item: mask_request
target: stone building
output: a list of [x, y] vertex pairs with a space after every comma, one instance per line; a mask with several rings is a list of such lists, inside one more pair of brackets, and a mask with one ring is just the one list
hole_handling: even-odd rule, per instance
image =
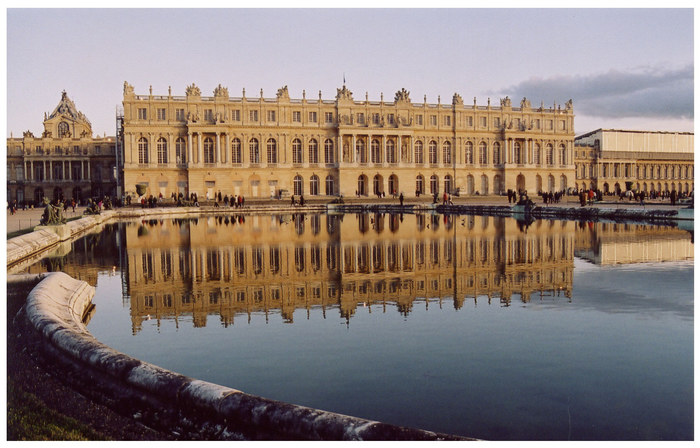
[[687, 132], [663, 132], [599, 129], [576, 137], [574, 156], [576, 171], [575, 187], [586, 189], [591, 188], [598, 189], [605, 193], [617, 194], [628, 191], [667, 193], [674, 190], [679, 193], [688, 194], [694, 191], [694, 134]]
[[393, 101], [387, 102], [382, 95], [379, 101], [357, 100], [345, 86], [338, 90], [335, 99], [311, 98], [291, 99], [286, 86], [278, 90], [274, 98], [265, 98], [261, 89], [258, 97], [230, 97], [227, 88], [219, 85], [208, 98], [193, 84], [187, 87], [185, 96], [161, 95], [137, 95], [131, 85], [125, 82], [123, 99], [124, 167], [124, 192], [135, 196], [138, 184], [149, 195], [169, 197], [173, 193], [196, 193], [201, 199], [218, 193], [256, 198], [283, 196], [291, 194], [310, 196], [369, 196], [402, 192], [406, 195], [456, 193], [470, 195], [500, 194], [509, 189], [521, 189], [530, 192], [567, 190], [574, 185], [574, 118], [572, 102], [551, 107], [533, 107], [526, 98], [515, 108], [507, 96], [496, 106], [465, 105], [460, 95], [455, 94], [450, 103], [413, 102], [405, 88], [395, 93]]
[[116, 139], [112, 137], [93, 137], [91, 123], [83, 113], [79, 111], [64, 91], [58, 104], [50, 115], [45, 114], [43, 123], [44, 131], [38, 138], [29, 131], [24, 132], [22, 138], [7, 138], [7, 202], [17, 201], [17, 203], [40, 204], [45, 196], [52, 201], [58, 199], [84, 201], [90, 198], [101, 198], [107, 195], [116, 196], [116, 161], [115, 157]]

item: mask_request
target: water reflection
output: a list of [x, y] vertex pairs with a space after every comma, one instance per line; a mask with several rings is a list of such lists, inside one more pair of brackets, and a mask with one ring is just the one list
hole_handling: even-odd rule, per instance
[[570, 301], [573, 287], [574, 254], [601, 263], [609, 262], [612, 254], [618, 254], [615, 259], [629, 262], [667, 259], [668, 246], [675, 256], [692, 259], [692, 247], [686, 233], [672, 228], [634, 225], [581, 223], [570, 221], [538, 221], [528, 226], [509, 218], [464, 216], [364, 214], [348, 215], [297, 214], [284, 216], [267, 215], [153, 220], [127, 226], [125, 232], [128, 291], [131, 301], [133, 331], [138, 332], [145, 317], [168, 318], [191, 314], [195, 326], [204, 326], [209, 315], [218, 315], [224, 327], [233, 324], [234, 317], [278, 310], [287, 322], [293, 322], [295, 309], [337, 308], [343, 318], [350, 319], [360, 306], [392, 303], [402, 313], [409, 313], [415, 304], [450, 301], [456, 310], [468, 302], [483, 301], [508, 306], [515, 300], [526, 303], [534, 298], [555, 297]]

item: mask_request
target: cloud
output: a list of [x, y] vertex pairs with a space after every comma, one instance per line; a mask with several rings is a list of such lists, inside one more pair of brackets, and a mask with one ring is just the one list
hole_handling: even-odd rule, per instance
[[604, 73], [590, 75], [562, 76], [547, 78], [533, 78], [505, 89], [504, 93], [516, 98], [527, 97], [535, 104], [539, 98], [545, 101], [545, 105], [552, 105], [546, 99], [550, 98], [560, 103], [573, 98], [575, 113], [610, 118], [636, 117], [677, 118], [693, 119], [694, 95], [693, 64], [677, 69], [648, 68], [622, 72], [615, 70]]

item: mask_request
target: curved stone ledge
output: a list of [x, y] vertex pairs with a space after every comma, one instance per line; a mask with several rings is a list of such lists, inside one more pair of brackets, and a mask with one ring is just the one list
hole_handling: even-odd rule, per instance
[[57, 272], [46, 275], [29, 294], [25, 306], [25, 315], [33, 331], [40, 336], [40, 347], [62, 370], [68, 383], [80, 386], [82, 392], [139, 419], [149, 426], [172, 431], [182, 438], [236, 440], [244, 439], [321, 440], [466, 440], [460, 437], [416, 429], [401, 427], [263, 398], [219, 385], [191, 378], [130, 357], [111, 348], [95, 339], [82, 322], [82, 315], [91, 302], [95, 288], [64, 273]]

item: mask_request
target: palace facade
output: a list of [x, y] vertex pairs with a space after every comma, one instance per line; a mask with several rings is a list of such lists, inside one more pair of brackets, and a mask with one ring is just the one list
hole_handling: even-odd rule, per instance
[[22, 138], [7, 138], [7, 202], [27, 203], [37, 205], [46, 197], [50, 200], [67, 200], [74, 199], [78, 202], [91, 198], [101, 198], [106, 195], [113, 196], [117, 195], [116, 184], [116, 139], [112, 137], [93, 137], [91, 123], [83, 113], [79, 111], [64, 91], [58, 104], [50, 115], [45, 114], [43, 124], [44, 130], [41, 136], [37, 137], [30, 131], [24, 132]]
[[630, 190], [663, 193], [668, 193], [675, 190], [679, 193], [688, 194], [694, 191], [694, 134], [687, 132], [663, 132], [599, 129], [576, 137], [574, 157], [576, 168], [576, 188], [597, 189], [605, 193], [618, 193]]
[[572, 101], [562, 105], [533, 107], [526, 98], [515, 108], [507, 96], [496, 106], [465, 105], [460, 95], [455, 94], [449, 103], [415, 103], [405, 89], [398, 91], [391, 102], [380, 101], [356, 100], [345, 86], [338, 90], [335, 99], [311, 98], [291, 99], [286, 86], [278, 90], [275, 98], [255, 97], [230, 97], [227, 88], [219, 85], [208, 98], [194, 84], [186, 88], [185, 96], [161, 95], [137, 95], [131, 85], [125, 82], [123, 97], [124, 192], [135, 196], [138, 184], [149, 195], [169, 197], [172, 193], [197, 194], [201, 199], [218, 193], [255, 198], [282, 197], [290, 194], [312, 196], [365, 196], [381, 194], [500, 194], [509, 189], [533, 192], [566, 190], [574, 186], [574, 118]]

